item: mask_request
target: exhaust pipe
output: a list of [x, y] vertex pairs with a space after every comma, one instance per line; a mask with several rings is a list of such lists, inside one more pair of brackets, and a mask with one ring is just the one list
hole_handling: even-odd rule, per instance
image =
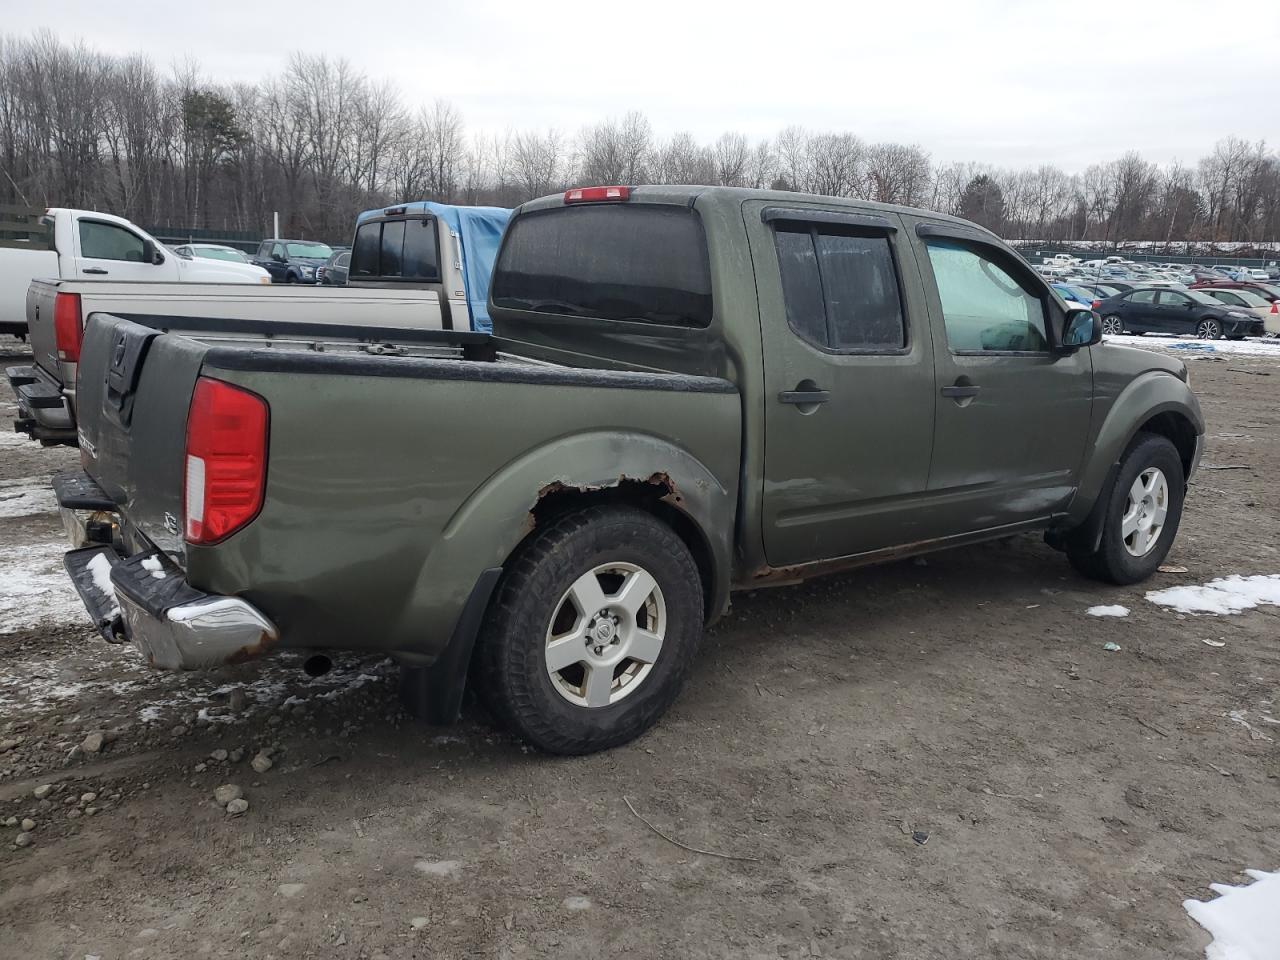
[[327, 655], [317, 654], [310, 657], [304, 662], [303, 667], [304, 672], [309, 676], [313, 678], [322, 676], [330, 671], [333, 665], [331, 660]]

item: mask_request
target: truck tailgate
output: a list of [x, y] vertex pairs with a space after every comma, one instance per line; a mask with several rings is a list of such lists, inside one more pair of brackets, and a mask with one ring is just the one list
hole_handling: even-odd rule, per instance
[[121, 508], [126, 524], [179, 561], [183, 555], [181, 531], [183, 476], [186, 418], [206, 346], [184, 337], [163, 336], [155, 329], [100, 313], [90, 322], [85, 335], [79, 379], [79, 438], [85, 469]]

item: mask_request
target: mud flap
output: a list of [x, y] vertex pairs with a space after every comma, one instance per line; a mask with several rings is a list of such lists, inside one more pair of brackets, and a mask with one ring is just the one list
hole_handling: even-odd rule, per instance
[[482, 572], [464, 606], [446, 648], [431, 666], [424, 667], [402, 664], [400, 668], [399, 693], [404, 709], [416, 719], [440, 726], [455, 723], [459, 716], [472, 652], [491, 596], [502, 573], [502, 568], [494, 567]]

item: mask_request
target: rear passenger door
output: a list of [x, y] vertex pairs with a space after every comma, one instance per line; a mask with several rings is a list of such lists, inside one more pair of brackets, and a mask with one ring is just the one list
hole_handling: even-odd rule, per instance
[[914, 509], [926, 490], [933, 433], [933, 352], [913, 258], [901, 243], [901, 222], [895, 214], [860, 212], [858, 208], [748, 201], [743, 208], [757, 278], [765, 377], [765, 458], [762, 527], [766, 560], [774, 567], [867, 552], [928, 536]]

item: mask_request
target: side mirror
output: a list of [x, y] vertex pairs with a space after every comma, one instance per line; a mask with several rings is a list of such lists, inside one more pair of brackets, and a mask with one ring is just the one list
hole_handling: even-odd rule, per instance
[[1064, 323], [1061, 346], [1063, 350], [1072, 351], [1079, 348], [1099, 344], [1102, 339], [1102, 327], [1101, 318], [1092, 311], [1076, 309], [1067, 311]]
[[142, 255], [140, 259], [142, 263], [156, 263], [157, 250], [154, 243], [149, 240], [143, 240], [143, 248]]
[[278, 263], [286, 263], [286, 258], [282, 255], [278, 253], [272, 253], [271, 256], [272, 261]]

